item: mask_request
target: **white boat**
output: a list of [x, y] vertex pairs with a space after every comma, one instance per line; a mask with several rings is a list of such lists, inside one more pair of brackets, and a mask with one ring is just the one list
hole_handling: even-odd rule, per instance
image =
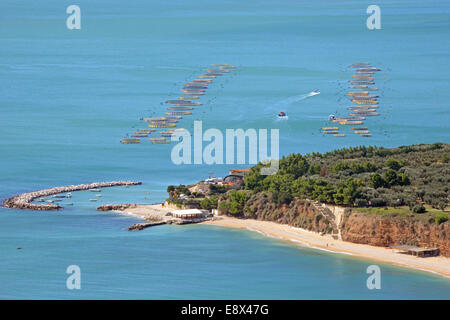
[[278, 120], [279, 119], [287, 120], [288, 118], [288, 116], [285, 112], [281, 111], [277, 116]]
[[320, 94], [320, 91], [319, 90], [315, 90], [310, 93], [314, 95]]
[[328, 117], [328, 120], [331, 121], [336, 119], [336, 116], [334, 114], [330, 114]]
[[98, 201], [96, 200], [98, 199], [89, 199], [89, 201], [94, 202]]

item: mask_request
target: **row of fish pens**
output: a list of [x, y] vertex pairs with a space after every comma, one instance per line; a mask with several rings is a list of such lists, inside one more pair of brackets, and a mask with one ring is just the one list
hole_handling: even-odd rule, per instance
[[146, 138], [151, 132], [155, 132], [159, 129], [166, 129], [159, 132], [160, 137], [148, 139], [154, 144], [166, 144], [171, 142], [171, 137], [175, 135], [175, 131], [181, 131], [185, 129], [175, 129], [179, 120], [186, 115], [192, 115], [192, 110], [197, 106], [201, 106], [202, 102], [198, 101], [201, 96], [205, 94], [208, 87], [214, 79], [227, 73], [237, 67], [226, 64], [213, 64], [205, 73], [192, 80], [185, 83], [181, 91], [182, 95], [178, 96], [177, 99], [167, 100], [164, 103], [170, 105], [167, 109], [164, 116], [155, 118], [141, 118], [141, 120], [148, 122], [149, 129], [141, 129], [133, 133], [130, 138], [123, 139], [121, 142], [125, 144], [137, 144], [141, 142], [140, 138]]
[[[371, 86], [375, 84], [375, 73], [381, 70], [373, 66], [368, 62], [364, 62], [362, 63], [354, 63], [348, 67], [351, 68], [356, 69], [355, 72], [352, 76], [353, 79], [348, 81], [350, 82], [349, 87], [350, 91], [346, 94], [354, 104], [346, 109], [350, 111], [349, 115], [357, 117], [366, 117], [379, 116], [378, 110], [379, 106], [379, 102], [378, 101], [379, 95], [377, 94], [378, 88]], [[371, 137], [372, 135], [367, 127], [353, 127], [352, 130], [354, 134], [358, 134], [362, 137]], [[364, 123], [347, 123], [350, 124], [357, 124], [361, 125]]]
[[[375, 73], [381, 70], [380, 69], [372, 66], [369, 62], [362, 62], [358, 63], [354, 63], [347, 68], [356, 69], [354, 74], [353, 74], [348, 87], [351, 91], [347, 92], [348, 99], [355, 104], [346, 108], [350, 111], [348, 117], [336, 117], [330, 120], [341, 125], [363, 125], [366, 117], [379, 116], [378, 110], [379, 106], [378, 100], [379, 96], [376, 92], [379, 89], [371, 86], [375, 84]], [[331, 134], [337, 137], [344, 137], [345, 133], [340, 133], [338, 127], [326, 127], [321, 129], [323, 134]], [[372, 135], [367, 127], [353, 127], [352, 132], [363, 137], [371, 137]]]

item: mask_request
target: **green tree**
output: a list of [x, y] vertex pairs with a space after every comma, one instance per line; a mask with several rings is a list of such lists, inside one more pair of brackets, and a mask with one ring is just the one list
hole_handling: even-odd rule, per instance
[[200, 203], [201, 208], [207, 210], [217, 209], [218, 205], [218, 197], [214, 195], [210, 197], [207, 197], [201, 200]]
[[444, 213], [446, 214], [442, 214], [436, 215], [435, 220], [436, 224], [440, 224], [445, 222], [448, 221], [448, 214]]
[[386, 185], [386, 181], [382, 178], [380, 174], [376, 173], [372, 175], [370, 179], [370, 185], [371, 187], [376, 189], [382, 187], [383, 187]]
[[398, 176], [396, 172], [392, 169], [388, 169], [384, 174], [384, 180], [385, 180], [387, 185], [392, 186], [398, 184]]
[[417, 204], [413, 206], [412, 211], [412, 212], [417, 213], [425, 213], [426, 211], [425, 207], [421, 204]]
[[249, 196], [246, 191], [241, 191], [233, 190], [231, 193], [227, 194], [228, 199], [220, 203], [219, 208], [220, 211], [226, 214], [239, 215], [243, 214], [244, 208], [249, 198]]
[[334, 200], [336, 204], [340, 204], [353, 205], [356, 198], [360, 198], [362, 192], [361, 188], [363, 185], [362, 181], [358, 179], [354, 179], [350, 178], [345, 181], [340, 183], [334, 195]]
[[258, 163], [256, 166], [252, 167], [245, 177], [244, 180], [245, 185], [245, 189], [249, 190], [253, 190], [257, 192], [263, 191], [263, 183], [264, 179], [269, 176], [261, 176], [260, 171], [264, 164]]
[[339, 162], [330, 167], [330, 172], [336, 173], [342, 171], [349, 169], [351, 167], [345, 162]]
[[318, 164], [313, 164], [309, 166], [309, 167], [308, 173], [311, 175], [320, 174], [321, 172], [321, 166]]
[[411, 185], [409, 184], [411, 183], [409, 178], [408, 177], [405, 173], [400, 173], [398, 176], [398, 184], [403, 186], [407, 185]]
[[230, 213], [230, 211], [231, 203], [227, 202], [221, 202], [219, 206], [219, 208], [220, 212], [226, 215]]
[[391, 169], [392, 169], [396, 171], [400, 169], [402, 167], [401, 163], [397, 160], [392, 158], [389, 158], [385, 163], [385, 165]]
[[292, 154], [286, 157], [282, 157], [279, 163], [279, 174], [283, 175], [284, 174], [290, 174], [297, 178], [307, 173], [309, 168], [309, 165], [306, 159], [300, 154]]

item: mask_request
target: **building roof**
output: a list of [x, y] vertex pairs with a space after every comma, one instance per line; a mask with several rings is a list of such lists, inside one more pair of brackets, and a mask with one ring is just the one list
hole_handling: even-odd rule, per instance
[[423, 248], [415, 246], [407, 245], [400, 245], [396, 246], [391, 246], [391, 248], [400, 250], [409, 251], [419, 252], [433, 250], [437, 250], [437, 248]]
[[232, 169], [231, 168], [230, 173], [247, 173], [251, 170], [249, 169]]

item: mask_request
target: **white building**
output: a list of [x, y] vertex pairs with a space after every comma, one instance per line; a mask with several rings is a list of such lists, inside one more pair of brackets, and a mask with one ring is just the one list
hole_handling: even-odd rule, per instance
[[183, 210], [175, 210], [171, 211], [171, 213], [173, 217], [185, 219], [198, 218], [202, 217], [204, 214], [205, 213], [201, 210], [197, 209], [187, 209]]

